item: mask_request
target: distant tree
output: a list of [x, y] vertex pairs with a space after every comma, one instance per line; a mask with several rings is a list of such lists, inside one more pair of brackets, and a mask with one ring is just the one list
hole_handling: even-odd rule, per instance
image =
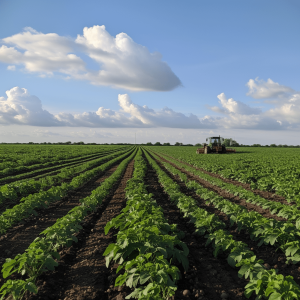
[[146, 145], [151, 146], [153, 144], [151, 142], [147, 142]]
[[277, 147], [277, 145], [275, 144], [271, 144], [270, 147]]
[[204, 145], [200, 143], [198, 143], [194, 145], [197, 147], [202, 147]]
[[288, 145], [284, 144], [283, 147], [288, 147]]
[[67, 144], [72, 144], [72, 142], [71, 141], [68, 141], [64, 143], [66, 144], [69, 145]]
[[282, 147], [282, 144], [279, 144], [278, 147]]
[[252, 147], [261, 147], [261, 144], [253, 144]]
[[170, 143], [165, 143], [162, 145], [166, 146], [170, 146]]
[[183, 144], [184, 143], [177, 142], [176, 141], [175, 146], [182, 146]]
[[159, 142], [157, 142], [153, 145], [157, 146], [161, 146], [161, 143]]

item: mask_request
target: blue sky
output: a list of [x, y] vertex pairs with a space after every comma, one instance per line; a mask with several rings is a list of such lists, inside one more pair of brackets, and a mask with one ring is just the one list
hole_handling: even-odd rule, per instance
[[[173, 143], [179, 139], [187, 143], [203, 142], [206, 136], [217, 134], [234, 137], [241, 143], [274, 143], [300, 144], [300, 137], [297, 142], [293, 137], [299, 135], [300, 105], [299, 57], [300, 3], [294, 0], [236, 1], [87, 1], [0, 1], [0, 46], [14, 48], [19, 54], [0, 51], [0, 111], [1, 140], [9, 141], [51, 141], [78, 140], [108, 142], [125, 142], [137, 130], [140, 135], [140, 142], [168, 140]], [[127, 57], [123, 51], [112, 68], [104, 58], [92, 58], [94, 49], [91, 43], [101, 43], [101, 47], [109, 47], [101, 39], [100, 35], [95, 36], [91, 29], [97, 26], [105, 25], [105, 34], [113, 41], [120, 33], [126, 33], [125, 39], [132, 41], [132, 53]], [[63, 62], [68, 53], [75, 54], [85, 67], [64, 67], [64, 72], [52, 67], [47, 60], [53, 53], [48, 54], [45, 48], [56, 49], [70, 40], [70, 49], [60, 55]], [[20, 40], [25, 41], [24, 31], [30, 33], [29, 38], [38, 37], [29, 50], [21, 47]], [[42, 47], [42, 55], [38, 48], [51, 32], [56, 34], [56, 40]], [[120, 78], [114, 78], [115, 65], [126, 69]], [[110, 76], [95, 75], [102, 67], [110, 70]], [[18, 58], [27, 51], [34, 53], [29, 63], [26, 57]], [[24, 110], [14, 108], [16, 103], [29, 106]], [[147, 53], [140, 57], [135, 54], [145, 48]], [[152, 55], [158, 51], [162, 57], [153, 60]], [[75, 42], [79, 34], [85, 40], [81, 43]], [[85, 27], [90, 29], [89, 37], [82, 32]], [[15, 111], [8, 113], [5, 104]], [[101, 121], [94, 119], [97, 111]], [[137, 74], [133, 81], [130, 72]], [[35, 54], [41, 59], [39, 65]], [[108, 111], [99, 112], [99, 107]], [[98, 85], [90, 83], [96, 80]]]

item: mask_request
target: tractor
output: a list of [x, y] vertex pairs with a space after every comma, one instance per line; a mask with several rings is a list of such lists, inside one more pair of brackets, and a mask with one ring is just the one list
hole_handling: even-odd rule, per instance
[[[205, 143], [203, 144], [203, 148], [198, 148], [196, 151], [197, 154], [205, 154], [214, 153], [218, 154], [225, 153], [234, 153], [236, 152], [235, 149], [226, 148], [224, 144], [223, 146], [224, 140], [225, 139], [219, 136], [220, 137], [210, 137], [206, 138], [206, 142], [208, 142], [208, 144]], [[230, 141], [232, 141], [231, 138]]]

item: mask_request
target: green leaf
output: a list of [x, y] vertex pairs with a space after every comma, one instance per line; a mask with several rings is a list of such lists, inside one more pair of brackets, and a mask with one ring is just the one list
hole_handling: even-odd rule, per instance
[[144, 284], [147, 280], [151, 278], [151, 274], [150, 276], [149, 273], [145, 271], [142, 271], [140, 275], [140, 284]]
[[274, 292], [274, 294], [273, 292], [269, 298], [269, 300], [281, 300], [282, 298], [281, 294], [280, 294], [276, 292]]
[[37, 294], [38, 290], [36, 286], [33, 282], [28, 282], [25, 287], [27, 290], [33, 293]]

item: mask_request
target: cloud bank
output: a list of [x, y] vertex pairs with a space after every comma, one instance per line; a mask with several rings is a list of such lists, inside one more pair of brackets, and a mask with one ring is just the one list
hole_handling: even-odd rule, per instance
[[252, 107], [240, 101], [230, 98], [228, 99], [224, 93], [218, 94], [219, 106], [208, 107], [213, 111], [221, 115], [217, 117], [207, 116], [200, 118], [193, 114], [188, 115], [172, 110], [171, 108], [165, 107], [160, 110], [154, 110], [145, 105], [141, 106], [132, 102], [128, 94], [119, 94], [118, 101], [120, 108], [119, 110], [112, 110], [108, 108], [100, 107], [97, 111], [74, 114], [64, 112], [55, 115], [43, 109], [40, 99], [35, 96], [30, 95], [28, 91], [24, 88], [15, 87], [6, 92], [7, 97], [0, 97], [0, 124], [10, 125], [15, 124], [49, 127], [57, 126], [68, 127], [113, 128], [162, 128], [201, 129], [245, 129], [268, 130], [287, 130], [300, 128], [300, 92], [297, 92], [290, 88], [278, 84], [269, 79], [267, 82], [258, 79], [248, 81], [250, 95], [254, 98], [264, 102], [266, 101], [266, 95], [268, 95], [268, 102], [271, 98], [273, 107], [264, 111], [258, 107]]
[[[25, 71], [32, 73], [36, 73], [43, 77], [48, 76], [52, 76], [57, 73], [63, 74], [66, 79], [86, 80], [95, 85], [113, 86], [113, 87], [136, 91], [170, 91], [181, 85], [179, 78], [175, 75], [166, 62], [162, 61], [162, 56], [159, 52], [152, 53], [144, 46], [138, 44], [129, 36], [125, 33], [117, 34], [115, 38], [107, 32], [104, 25], [100, 26], [86, 27], [83, 30], [83, 35], [78, 35], [76, 39], [68, 37], [60, 36], [55, 33], [49, 33], [45, 34], [37, 31], [31, 28], [25, 28], [23, 32], [2, 39], [3, 44], [0, 48], [0, 61], [9, 64], [8, 70], [15, 70], [15, 65], [19, 65], [24, 66]], [[84, 56], [87, 55], [92, 59], [98, 70], [91, 70], [87, 68]]]
[[43, 110], [41, 101], [35, 96], [30, 95], [26, 88], [15, 87], [10, 90], [6, 91], [7, 98], [0, 96], [0, 124], [11, 125], [13, 124], [39, 126], [58, 126], [81, 127], [106, 128], [144, 128], [159, 127], [182, 128], [215, 128], [216, 126], [211, 123], [211, 119], [207, 117], [200, 119], [193, 115], [187, 116], [179, 112], [176, 112], [171, 109], [166, 107], [161, 110], [156, 111], [145, 106], [141, 106], [133, 103], [127, 94], [119, 94], [118, 99], [120, 110], [116, 111], [102, 107], [95, 112], [86, 112], [79, 114], [61, 113], [54, 115], [47, 111]]

